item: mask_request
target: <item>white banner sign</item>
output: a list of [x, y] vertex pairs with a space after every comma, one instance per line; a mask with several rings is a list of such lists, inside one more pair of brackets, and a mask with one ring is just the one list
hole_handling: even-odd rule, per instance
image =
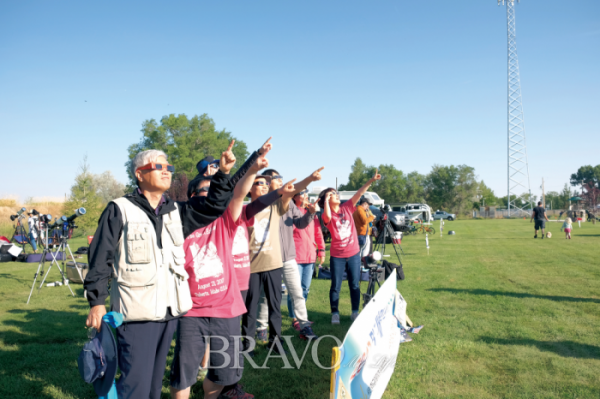
[[406, 326], [406, 303], [396, 288], [396, 273], [392, 273], [351, 326], [341, 347], [333, 349], [330, 392], [330, 399], [379, 399], [384, 393], [395, 366], [400, 344], [404, 339], [402, 333], [401, 325]]

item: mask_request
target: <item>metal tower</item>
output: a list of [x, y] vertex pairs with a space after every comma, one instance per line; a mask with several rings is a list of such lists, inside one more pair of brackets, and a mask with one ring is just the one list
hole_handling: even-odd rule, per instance
[[[506, 1], [507, 11], [508, 49], [508, 99], [507, 104], [508, 108], [507, 155], [508, 159], [507, 182], [507, 188], [508, 216], [511, 217], [511, 206], [517, 213], [522, 212], [524, 207], [532, 208], [526, 145], [521, 89], [520, 76], [516, 40], [515, 3], [520, 0], [498, 0], [498, 5], [503, 5]], [[515, 200], [511, 201], [511, 195], [515, 195], [515, 199], [522, 193], [524, 188], [529, 194], [528, 203], [521, 207], [516, 205]], [[516, 192], [521, 189], [521, 193]]]

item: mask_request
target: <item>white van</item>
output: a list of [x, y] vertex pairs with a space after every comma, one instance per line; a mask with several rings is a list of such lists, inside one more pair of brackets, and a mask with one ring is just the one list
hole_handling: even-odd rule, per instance
[[[374, 192], [367, 191], [364, 195], [366, 197], [370, 198], [374, 206], [375, 206], [379, 207], [384, 205], [385, 201], [382, 199]], [[340, 201], [349, 200], [355, 195], [357, 191], [339, 191], [340, 199]]]
[[409, 220], [414, 220], [418, 218], [425, 222], [429, 222], [434, 221], [431, 208], [426, 204], [421, 204], [412, 203], [396, 206], [392, 206], [392, 211], [403, 212], [408, 215]]

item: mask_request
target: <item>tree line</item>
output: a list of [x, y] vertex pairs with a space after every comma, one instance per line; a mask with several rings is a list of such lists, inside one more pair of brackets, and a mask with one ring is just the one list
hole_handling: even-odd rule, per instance
[[[127, 186], [120, 183], [108, 172], [98, 175], [92, 175], [85, 157], [63, 209], [65, 215], [71, 215], [76, 208], [85, 207], [88, 213], [77, 221], [84, 233], [91, 233], [95, 230], [100, 214], [108, 202], [136, 188], [135, 178], [130, 171], [131, 162], [138, 152], [150, 149], [163, 150], [167, 155], [170, 163], [175, 166], [172, 186], [167, 195], [176, 200], [187, 200], [187, 184], [197, 174], [196, 163], [208, 155], [216, 156], [225, 150], [232, 139], [236, 140], [233, 151], [238, 159], [246, 159], [249, 155], [246, 143], [224, 129], [218, 130], [213, 119], [206, 114], [192, 116], [169, 114], [158, 121], [151, 119], [142, 122], [141, 139], [128, 147], [128, 158], [125, 165], [129, 179]], [[466, 165], [433, 165], [429, 174], [421, 174], [415, 171], [406, 173], [391, 165], [368, 166], [358, 157], [352, 166], [347, 183], [339, 186], [339, 190], [353, 191], [361, 187], [378, 169], [382, 179], [372, 185], [371, 190], [377, 192], [388, 204], [411, 203], [427, 203], [433, 208], [465, 215], [483, 206], [507, 207], [507, 197], [498, 197], [482, 180], [478, 180], [473, 167]], [[579, 188], [580, 192], [572, 191], [567, 183], [561, 192], [550, 191], [546, 193], [546, 205], [556, 209], [568, 208], [570, 198], [574, 195], [580, 195], [592, 206], [596, 205], [600, 196], [600, 165], [594, 166], [582, 166], [570, 179], [571, 186]], [[525, 206], [530, 201], [536, 202], [537, 197], [525, 193], [511, 198], [519, 206]]]

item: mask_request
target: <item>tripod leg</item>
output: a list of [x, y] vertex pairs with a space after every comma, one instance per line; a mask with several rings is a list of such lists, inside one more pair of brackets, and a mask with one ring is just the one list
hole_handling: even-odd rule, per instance
[[73, 291], [72, 290], [70, 286], [70, 284], [66, 284], [67, 279], [66, 278], [63, 271], [60, 267], [58, 263], [58, 261], [56, 265], [59, 270], [62, 277], [63, 283], [67, 286], [73, 297], [75, 296]]
[[31, 296], [35, 286], [37, 278], [40, 273], [40, 270], [41, 268], [43, 273], [43, 264], [45, 257], [45, 250], [44, 253], [42, 255], [42, 259], [34, 276], [34, 280], [33, 281], [32, 286], [28, 299], [26, 303], [28, 304], [30, 301]]

